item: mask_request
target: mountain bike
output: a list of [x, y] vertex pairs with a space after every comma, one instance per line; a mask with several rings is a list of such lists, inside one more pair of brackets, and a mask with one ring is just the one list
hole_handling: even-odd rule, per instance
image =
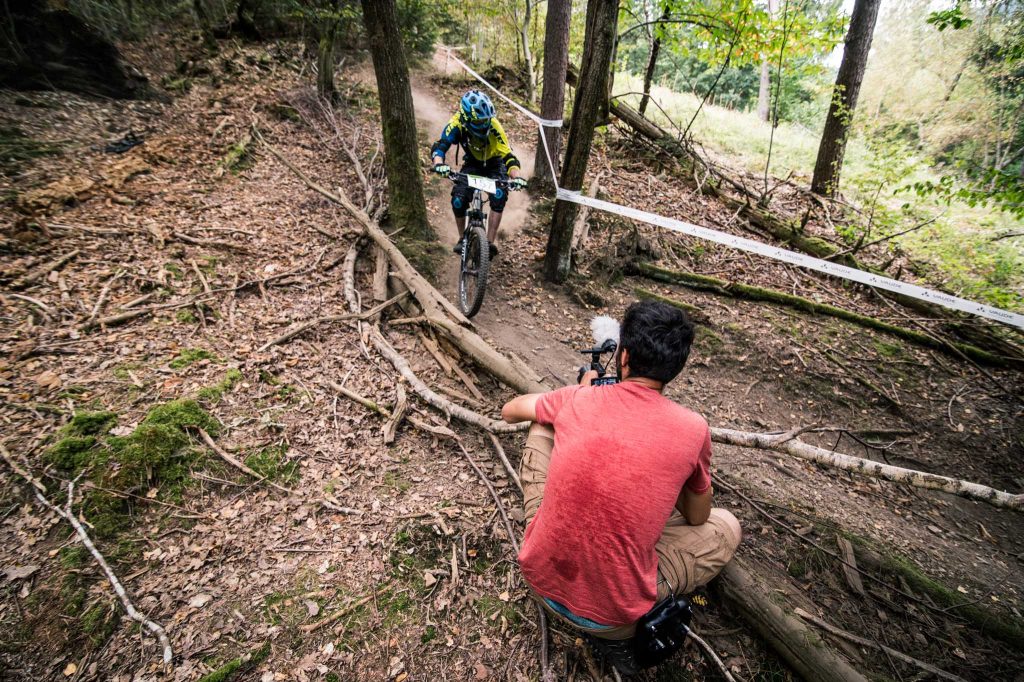
[[472, 317], [480, 310], [485, 294], [490, 264], [490, 248], [486, 232], [487, 216], [483, 209], [483, 204], [499, 189], [507, 193], [510, 189], [510, 183], [505, 180], [499, 180], [457, 172], [450, 172], [447, 176], [453, 183], [467, 185], [474, 190], [466, 218], [466, 223], [462, 236], [463, 241], [458, 286], [459, 307], [465, 316]]

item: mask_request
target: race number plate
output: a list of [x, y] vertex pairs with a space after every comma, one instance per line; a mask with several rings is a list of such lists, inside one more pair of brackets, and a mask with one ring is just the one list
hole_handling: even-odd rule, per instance
[[483, 191], [489, 194], [494, 194], [496, 191], [496, 182], [492, 179], [478, 176], [468, 175], [467, 178], [467, 183], [471, 188]]

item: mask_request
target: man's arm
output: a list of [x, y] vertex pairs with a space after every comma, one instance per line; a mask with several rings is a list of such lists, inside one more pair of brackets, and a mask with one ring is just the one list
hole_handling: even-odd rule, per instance
[[539, 398], [544, 394], [539, 393], [521, 395], [508, 402], [502, 407], [501, 414], [503, 420], [508, 423], [515, 423], [527, 421], [535, 421], [537, 416], [536, 409]]
[[712, 506], [712, 490], [710, 486], [704, 493], [697, 494], [690, 491], [684, 487], [679, 496], [676, 503], [676, 508], [684, 517], [689, 525], [701, 525], [708, 520]]

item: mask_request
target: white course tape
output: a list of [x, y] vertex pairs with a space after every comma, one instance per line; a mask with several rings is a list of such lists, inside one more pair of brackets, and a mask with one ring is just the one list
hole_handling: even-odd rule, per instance
[[562, 119], [544, 119], [506, 96], [452, 53], [450, 49], [446, 48], [447, 54], [450, 59], [459, 65], [510, 105], [532, 120], [542, 126], [551, 127], [562, 127]]
[[984, 317], [1024, 329], [1024, 315], [1018, 314], [860, 270], [769, 245], [753, 240], [636, 209], [593, 198], [562, 188], [558, 188], [556, 198], [612, 213], [727, 246], [845, 279], [940, 305], [944, 307]]
[[504, 95], [448, 50], [449, 57], [500, 97], [540, 126], [541, 139], [556, 188], [556, 198], [608, 212], [776, 260], [921, 300], [947, 308], [979, 316], [1024, 329], [1024, 315], [1019, 314], [842, 265], [683, 221], [589, 197], [562, 187], [558, 183], [543, 127], [562, 127], [562, 121], [543, 119]]

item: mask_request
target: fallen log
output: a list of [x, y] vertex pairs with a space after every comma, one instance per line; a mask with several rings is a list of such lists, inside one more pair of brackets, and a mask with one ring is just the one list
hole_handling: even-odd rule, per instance
[[852, 456], [818, 447], [796, 439], [790, 434], [769, 434], [748, 432], [711, 427], [711, 440], [717, 443], [781, 452], [809, 461], [843, 470], [875, 477], [920, 488], [936, 490], [987, 503], [997, 507], [1020, 511], [1024, 510], [1024, 494], [1013, 494], [980, 484], [950, 477], [913, 470]]
[[784, 292], [728, 280], [693, 272], [667, 269], [645, 262], [638, 262], [631, 266], [635, 273], [656, 281], [668, 283], [717, 294], [757, 301], [771, 302], [805, 312], [839, 318], [867, 328], [883, 331], [913, 343], [949, 354], [955, 357], [960, 358], [950, 347], [975, 360], [996, 366], [1005, 366], [1019, 362], [999, 356], [969, 344], [957, 342], [943, 342], [925, 333], [899, 326], [845, 309]]
[[764, 585], [753, 578], [742, 559], [735, 559], [725, 566], [718, 578], [723, 595], [793, 669], [806, 680], [824, 680], [848, 682], [867, 682], [867, 678], [852, 668], [848, 662], [827, 646], [817, 634], [776, 603], [776, 599]]

